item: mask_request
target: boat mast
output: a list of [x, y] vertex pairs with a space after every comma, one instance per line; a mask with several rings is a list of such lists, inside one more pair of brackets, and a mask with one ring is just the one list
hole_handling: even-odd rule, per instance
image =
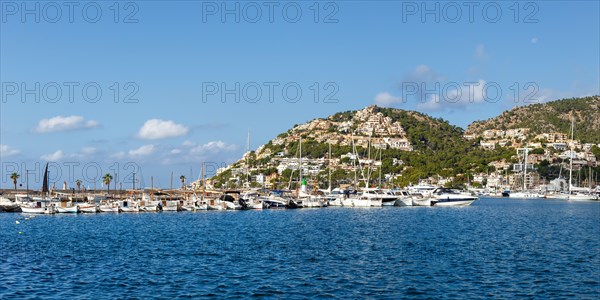
[[[370, 187], [368, 185], [369, 183], [372, 170], [372, 160], [370, 156], [371, 152], [371, 142], [370, 137], [369, 135], [368, 144], [368, 148], [367, 153], [369, 165], [367, 176], [365, 179], [365, 188], [366, 188]], [[363, 176], [364, 178], [364, 175]]]
[[250, 152], [250, 137], [249, 130], [248, 128], [247, 139], [247, 148], [246, 163], [245, 161], [246, 167], [246, 183], [250, 188], [249, 172], [248, 159]]
[[380, 163], [379, 170], [379, 188], [381, 188], [381, 180], [382, 164], [382, 150], [380, 147], [379, 152], [380, 155], [379, 159]]
[[202, 191], [201, 200], [203, 204], [204, 202], [205, 186], [205, 182], [204, 167], [205, 163], [203, 161], [202, 166], [202, 172], [201, 170], [202, 176]]
[[328, 191], [331, 192], [331, 143], [329, 143], [329, 152], [328, 169], [328, 180], [329, 182]]
[[152, 197], [153, 199], [153, 176], [151, 176], [151, 184], [150, 197], [150, 201], [153, 201]]
[[[302, 139], [300, 136], [299, 143], [299, 181], [300, 187], [301, 189], [302, 183], [302, 173], [303, 169], [302, 164]], [[299, 192], [298, 195], [299, 197]], [[298, 190], [300, 191], [300, 189]]]
[[528, 189], [526, 189], [527, 171], [527, 149], [525, 149], [524, 163], [523, 184], [523, 192], [524, 192]]
[[573, 150], [574, 124], [574, 120], [572, 117], [571, 122], [571, 145], [569, 155], [569, 161], [570, 165], [569, 170], [569, 187], [568, 192], [569, 196], [570, 196], [572, 188], [572, 181], [573, 157]]
[[588, 166], [588, 181], [590, 192], [592, 188], [592, 173], [591, 166]]
[[354, 157], [353, 161], [354, 177], [354, 188], [356, 189], [358, 188], [357, 177], [357, 171], [356, 162], [357, 158], [358, 158], [354, 141], [353, 134], [352, 135], [352, 148], [353, 152], [352, 154]]

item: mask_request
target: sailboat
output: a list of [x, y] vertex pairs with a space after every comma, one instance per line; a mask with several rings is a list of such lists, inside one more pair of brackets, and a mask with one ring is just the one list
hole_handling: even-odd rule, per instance
[[523, 174], [523, 187], [522, 191], [516, 192], [511, 192], [509, 193], [509, 197], [514, 198], [543, 198], [543, 195], [540, 194], [532, 191], [527, 190], [527, 161], [528, 155], [530, 148], [521, 148], [517, 149], [517, 155], [519, 155], [519, 151], [524, 153], [524, 158], [523, 163], [521, 167]]
[[566, 200], [575, 201], [588, 201], [595, 200], [598, 198], [591, 194], [575, 191], [578, 190], [582, 190], [573, 186], [572, 179], [573, 162], [573, 158], [574, 150], [573, 152], [574, 134], [574, 120], [572, 117], [571, 122], [571, 148], [569, 154], [569, 176], [568, 191], [567, 195], [561, 195], [560, 198], [566, 198]]
[[42, 193], [43, 197], [34, 202], [24, 203], [20, 206], [23, 213], [38, 214], [53, 214], [57, 212], [54, 205], [48, 197], [49, 190], [48, 185], [48, 162], [45, 167], [44, 175], [43, 180]]
[[344, 198], [344, 193], [338, 188], [336, 188], [332, 190], [331, 171], [331, 144], [329, 143], [328, 166], [328, 186], [327, 193], [325, 197], [325, 200], [327, 200], [327, 205], [330, 206], [342, 206], [342, 202]]
[[[382, 199], [384, 196], [389, 199], [390, 195], [384, 195], [380, 189], [372, 188], [368, 188], [368, 183], [370, 179], [371, 171], [371, 164], [369, 163], [366, 176], [365, 176], [363, 167], [360, 168], [362, 179], [364, 182], [365, 187], [361, 189], [362, 193], [358, 194], [354, 197], [350, 197], [353, 207], [382, 207]], [[368, 149], [367, 159], [371, 162], [370, 151], [370, 139], [367, 145]], [[355, 162], [359, 157], [353, 140], [353, 150], [356, 157]], [[394, 202], [395, 202], [396, 196], [391, 196]], [[359, 161], [359, 168], [360, 166], [360, 159]]]

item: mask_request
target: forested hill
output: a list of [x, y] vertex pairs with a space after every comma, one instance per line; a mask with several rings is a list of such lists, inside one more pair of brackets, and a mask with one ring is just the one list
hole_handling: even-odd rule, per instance
[[[402, 174], [399, 184], [405, 185], [433, 175], [452, 176], [468, 173], [472, 170], [486, 171], [490, 162], [500, 159], [509, 159], [513, 153], [512, 149], [499, 148], [492, 151], [482, 150], [477, 141], [464, 139], [464, 129], [453, 125], [442, 119], [434, 118], [418, 112], [372, 106], [360, 110], [341, 112], [325, 118], [318, 118], [304, 124], [297, 125], [246, 155], [227, 170], [215, 178], [218, 182], [222, 183], [242, 170], [249, 170], [253, 174], [271, 175], [290, 165], [288, 171], [295, 168], [291, 159], [299, 157], [299, 145], [302, 140], [302, 157], [308, 160], [326, 159], [331, 145], [332, 159], [336, 159], [334, 179], [342, 180], [355, 176], [349, 170], [353, 164], [345, 155], [354, 154], [361, 159], [381, 160], [382, 174]], [[328, 165], [323, 162], [318, 166], [324, 173]], [[289, 177], [287, 172], [283, 172], [282, 177]], [[314, 160], [315, 165], [320, 164]]]
[[466, 131], [467, 135], [481, 135], [485, 130], [496, 129], [502, 130], [522, 128], [528, 128], [531, 136], [538, 134], [552, 132], [556, 132], [568, 134], [570, 130], [571, 119], [573, 118], [575, 123], [574, 138], [584, 143], [600, 143], [600, 96], [591, 96], [591, 97], [564, 99], [541, 104], [534, 104], [515, 108], [504, 112], [499, 116], [483, 121], [476, 121], [469, 125]]

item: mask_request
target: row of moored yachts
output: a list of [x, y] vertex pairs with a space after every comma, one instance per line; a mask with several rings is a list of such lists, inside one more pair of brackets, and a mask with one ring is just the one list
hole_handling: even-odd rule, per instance
[[140, 198], [132, 197], [124, 199], [108, 199], [104, 197], [87, 197], [88, 201], [84, 202], [77, 202], [67, 199], [32, 197], [25, 195], [17, 195], [14, 200], [0, 197], [0, 211], [29, 213], [34, 214], [77, 213], [118, 213], [141, 212], [182, 211], [271, 209], [316, 208], [331, 206], [348, 207], [416, 206], [468, 206], [479, 198], [471, 193], [442, 188], [429, 191], [387, 190], [376, 188], [367, 188], [360, 191], [335, 189], [329, 193], [307, 193], [303, 191], [274, 190], [264, 194], [257, 190], [242, 191], [225, 191], [215, 197], [192, 195], [186, 199], [171, 200], [167, 199], [154, 199], [148, 194], [143, 194]]

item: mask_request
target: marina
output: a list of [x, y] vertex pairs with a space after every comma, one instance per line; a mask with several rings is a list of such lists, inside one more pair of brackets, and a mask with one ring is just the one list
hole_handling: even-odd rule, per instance
[[95, 2], [1, 1], [0, 43], [0, 300], [45, 299], [510, 299], [600, 299], [600, 14], [600, 1], [499, 1], [489, 2], [399, 1], [225, 1], [99, 1]]
[[[361, 191], [336, 189], [328, 193], [311, 193], [282, 190], [264, 191], [257, 189], [242, 191], [235, 190], [219, 191], [212, 190], [200, 195], [193, 191], [171, 191], [152, 193], [141, 191], [131, 191], [112, 196], [90, 193], [70, 196], [52, 197], [30, 197], [26, 194], [15, 194], [11, 199], [0, 195], [0, 212], [22, 212], [27, 214], [86, 213], [127, 213], [201, 211], [206, 210], [249, 210], [315, 208], [336, 207], [352, 208], [367, 207], [397, 207], [420, 206], [436, 207], [441, 206], [468, 206], [477, 201], [481, 195], [471, 192], [438, 187], [429, 190], [419, 186], [406, 189], [395, 189], [389, 190], [374, 188], [365, 189]], [[565, 201], [600, 201], [599, 193], [559, 194], [536, 194], [517, 192], [510, 194], [510, 198], [529, 199], [555, 199]], [[501, 196], [496, 198], [507, 198]]]
[[435, 298], [443, 297], [497, 298], [595, 298], [600, 292], [600, 240], [600, 202], [571, 202], [554, 199], [541, 200], [483, 197], [468, 207], [450, 208], [407, 207], [403, 208], [351, 209], [340, 207], [292, 210], [267, 209], [233, 213], [202, 212], [111, 214], [62, 214], [31, 216], [24, 214], [0, 214], [0, 251], [10, 254], [0, 256], [0, 269], [3, 281], [0, 291], [1, 299], [40, 298], [106, 298], [152, 297], [157, 294], [167, 298], [186, 297], [272, 297], [303, 298], [307, 295], [334, 295], [344, 298]]

